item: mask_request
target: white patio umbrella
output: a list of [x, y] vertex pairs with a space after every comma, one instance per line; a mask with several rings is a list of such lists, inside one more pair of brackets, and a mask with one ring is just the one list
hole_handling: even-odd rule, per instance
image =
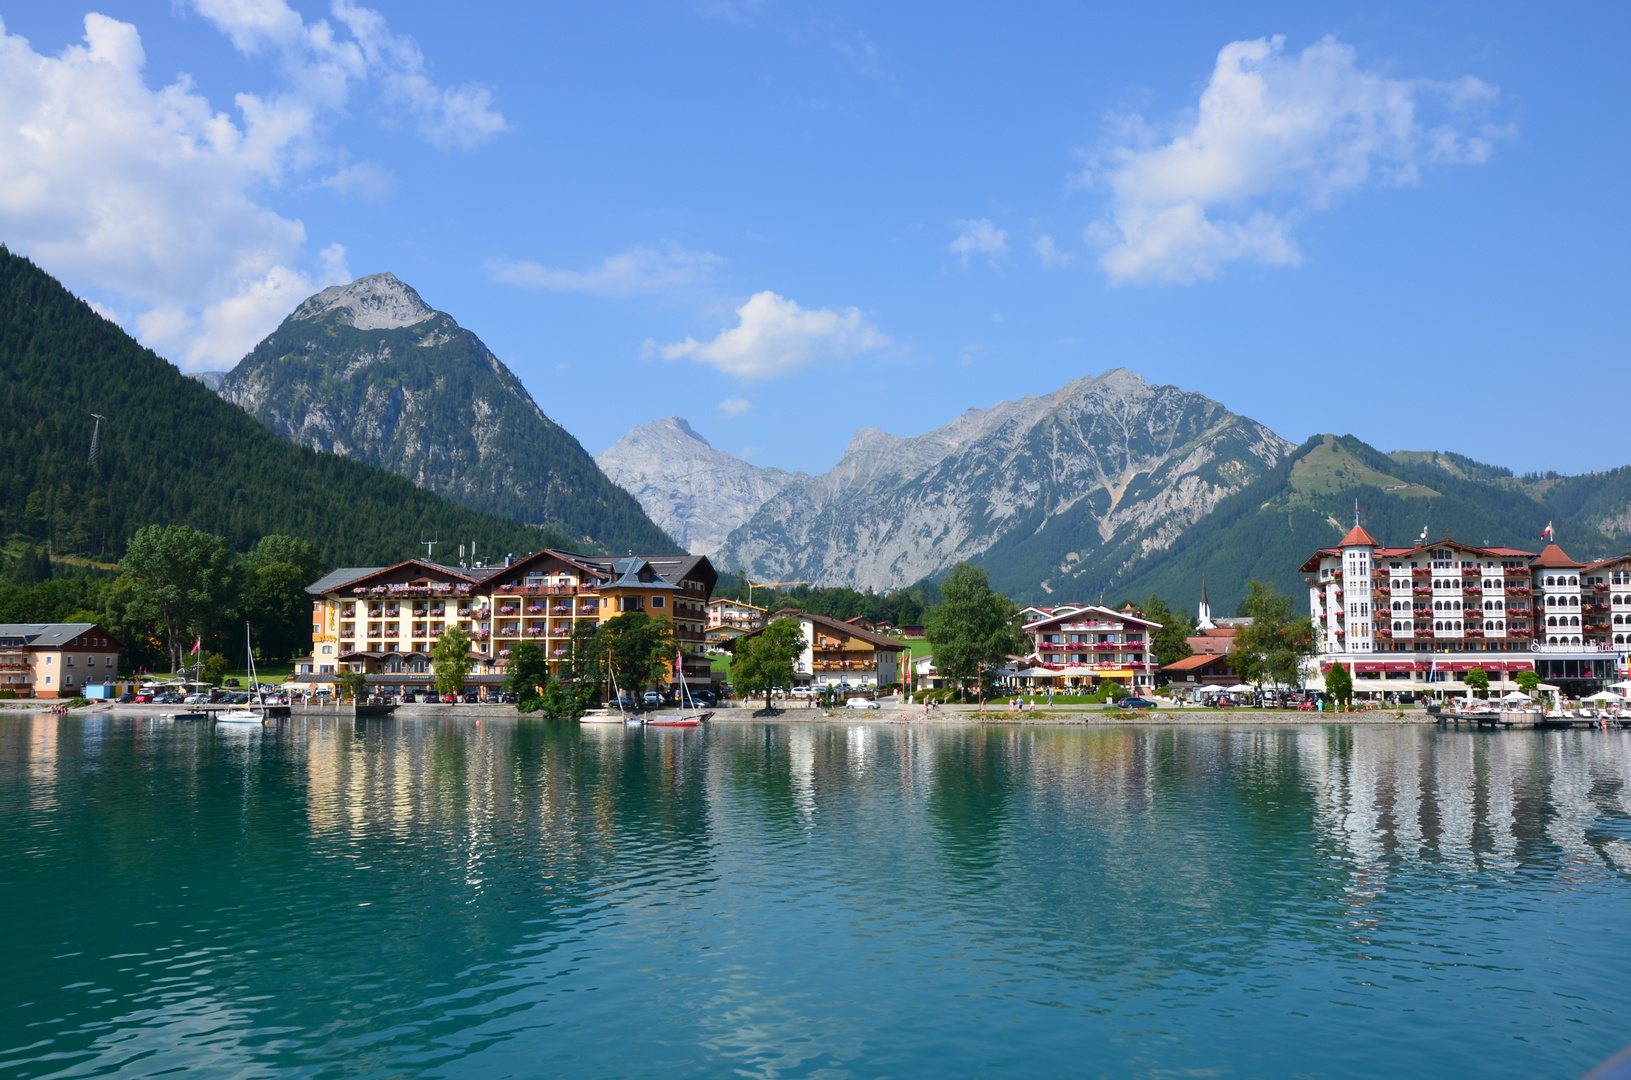
[[1502, 696], [1499, 700], [1503, 701], [1518, 702], [1527, 702], [1531, 700], [1530, 696], [1519, 691], [1513, 691]]
[[1246, 693], [1254, 691], [1254, 687], [1248, 684], [1241, 683], [1226, 688], [1226, 692], [1233, 693]]
[[1621, 681], [1609, 684], [1610, 688], [1617, 689], [1631, 689], [1631, 681]]
[[1610, 693], [1605, 690], [1582, 699], [1584, 701], [1618, 701], [1623, 700], [1620, 695]]

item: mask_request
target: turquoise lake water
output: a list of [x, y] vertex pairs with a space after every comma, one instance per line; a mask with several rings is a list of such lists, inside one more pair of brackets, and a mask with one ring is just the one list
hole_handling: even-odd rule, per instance
[[625, 732], [543, 722], [323, 720], [242, 731], [142, 719], [36, 717], [0, 715], [0, 1076], [419, 1077], [587, 1076], [1576, 1077], [1631, 1039], [1631, 736], [1620, 732], [1458, 732], [1416, 727], [1029, 729], [843, 724], [718, 724], [710, 730]]

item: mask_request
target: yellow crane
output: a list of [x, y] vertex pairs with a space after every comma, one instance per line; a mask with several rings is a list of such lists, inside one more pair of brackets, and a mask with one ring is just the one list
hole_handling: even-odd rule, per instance
[[756, 587], [777, 587], [809, 584], [812, 582], [806, 581], [762, 582], [755, 583], [749, 579], [745, 579], [748, 586], [748, 604], [751, 605], [752, 601], [752, 590]]

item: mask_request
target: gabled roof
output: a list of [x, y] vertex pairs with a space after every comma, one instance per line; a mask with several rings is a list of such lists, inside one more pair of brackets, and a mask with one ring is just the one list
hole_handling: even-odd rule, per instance
[[[61, 646], [100, 626], [94, 623], [76, 622], [77, 623], [0, 624], [0, 639], [21, 639], [27, 646], [48, 648]], [[112, 635], [103, 630], [115, 648], [122, 647]]]
[[[362, 587], [363, 583], [385, 576], [398, 576], [405, 571], [419, 571], [409, 576], [440, 577], [450, 579], [462, 584], [474, 584], [477, 579], [469, 570], [419, 559], [410, 559], [388, 567], [356, 570], [335, 571], [307, 587], [308, 593], [323, 593]], [[352, 574], [357, 575], [348, 579], [341, 579], [320, 589], [327, 582], [342, 574]]]
[[372, 567], [370, 568], [342, 568], [331, 571], [306, 587], [308, 594], [319, 595], [341, 588], [353, 581], [380, 572], [383, 567]]
[[1120, 611], [1097, 605], [1091, 605], [1086, 607], [1071, 609], [1041, 620], [1026, 624], [1024, 628], [1027, 633], [1033, 632], [1053, 624], [1075, 619], [1095, 613], [1107, 618], [1129, 623], [1136, 623], [1147, 627], [1160, 628], [1162, 624], [1137, 616], [1126, 610]]
[[[601, 587], [615, 587], [604, 583], [606, 579], [616, 580], [626, 576], [626, 565], [632, 560], [649, 567], [671, 587], [680, 588], [678, 583], [688, 580], [702, 581], [710, 592], [718, 579], [718, 573], [706, 556], [684, 554], [672, 555], [596, 556], [556, 549], [543, 549], [515, 562], [508, 566], [482, 568], [480, 584], [484, 587], [501, 578], [526, 574], [534, 566], [547, 558], [559, 559], [593, 578], [601, 579]], [[655, 587], [650, 583], [634, 581], [632, 585], [648, 589]]]
[[1182, 659], [1162, 667], [1162, 671], [1176, 671], [1181, 672], [1199, 669], [1214, 663], [1225, 662], [1227, 658], [1227, 653], [1200, 653]]
[[1338, 545], [1338, 549], [1352, 546], [1362, 546], [1377, 547], [1379, 543], [1364, 529], [1356, 524], [1346, 535]]
[[1540, 554], [1531, 564], [1534, 568], [1549, 569], [1578, 569], [1583, 568], [1584, 564], [1571, 560], [1556, 543], [1550, 543], [1545, 546]]
[[1594, 570], [1604, 568], [1614, 564], [1631, 563], [1631, 551], [1627, 553], [1609, 558], [1595, 561], [1587, 564], [1583, 569], [1590, 570]]
[[[817, 626], [821, 626], [838, 633], [872, 644], [876, 650], [901, 652], [907, 651], [908, 646], [887, 637], [854, 625], [827, 616], [784, 608], [773, 615], [770, 621], [774, 621], [779, 617], [806, 620]], [[735, 640], [739, 641], [765, 632], [762, 628]]]
[[[613, 561], [613, 579], [602, 588], [636, 588], [648, 590], [670, 590], [677, 591], [679, 587], [668, 580], [656, 570], [647, 559], [637, 556], [629, 556]], [[646, 580], [643, 576], [649, 572], [650, 580]]]

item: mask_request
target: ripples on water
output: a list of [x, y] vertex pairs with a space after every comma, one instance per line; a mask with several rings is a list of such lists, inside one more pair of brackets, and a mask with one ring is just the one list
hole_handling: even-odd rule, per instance
[[0, 1078], [186, 1072], [211, 1076], [948, 1076], [1576, 1076], [1631, 1038], [1625, 995], [1631, 966], [1631, 739], [1624, 733], [1443, 732], [1419, 728], [1024, 730], [855, 725], [720, 725], [709, 731], [624, 732], [562, 724], [323, 720], [241, 731], [139, 719], [29, 717], [0, 717]]

